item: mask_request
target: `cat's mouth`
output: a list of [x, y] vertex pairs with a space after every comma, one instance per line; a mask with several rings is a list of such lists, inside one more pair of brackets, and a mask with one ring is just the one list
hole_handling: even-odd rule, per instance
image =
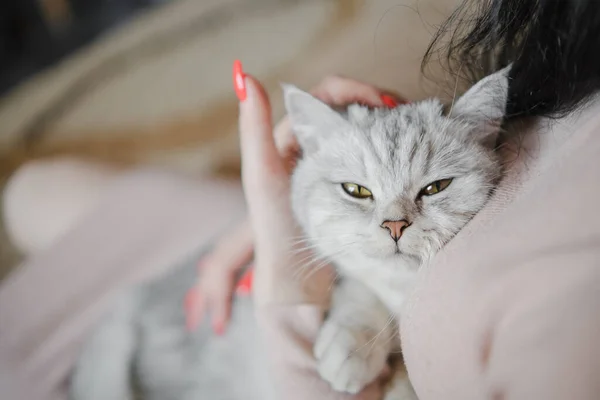
[[401, 243], [396, 243], [391, 250], [387, 253], [387, 258], [393, 258], [391, 259], [401, 258], [405, 259], [406, 258], [418, 258], [418, 255], [405, 248], [403, 250], [400, 244]]
[[398, 244], [393, 245], [387, 248], [383, 251], [378, 253], [378, 257], [385, 259], [392, 259], [401, 258], [408, 255], [402, 250]]

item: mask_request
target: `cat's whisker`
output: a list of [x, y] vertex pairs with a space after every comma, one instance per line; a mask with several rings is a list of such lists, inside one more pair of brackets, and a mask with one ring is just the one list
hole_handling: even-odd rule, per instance
[[[314, 264], [322, 261], [327, 259], [327, 256], [321, 255], [317, 255], [312, 253], [300, 261], [300, 265], [299, 265], [297, 273], [294, 273], [293, 280], [299, 278], [302, 273], [308, 269], [312, 269]], [[329, 262], [329, 260], [326, 261]]]
[[331, 263], [330, 258], [334, 257], [337, 255], [342, 253], [342, 249], [338, 251], [327, 255], [323, 255], [311, 254], [300, 261], [302, 268], [307, 268], [309, 267], [316, 262], [320, 262], [321, 261], [326, 260]]
[[[298, 245], [304, 244], [313, 245], [319, 244], [324, 242], [329, 243], [335, 243], [335, 241], [341, 238], [346, 238], [343, 236], [339, 236], [335, 237], [312, 238], [304, 240], [299, 240], [295, 242], [291, 242], [292, 246], [294, 247]], [[345, 237], [354, 237], [357, 235], [349, 235]]]
[[[324, 255], [317, 255], [311, 254], [300, 261], [301, 266], [299, 267], [298, 272], [293, 275], [293, 279], [307, 279], [315, 272], [313, 271], [309, 272], [309, 275], [305, 277], [301, 277], [302, 273], [310, 269], [314, 269], [315, 271], [331, 263], [331, 259], [336, 256], [343, 253], [347, 247], [357, 244], [355, 243], [351, 243], [347, 245], [342, 247], [336, 251], [330, 254]], [[314, 265], [315, 263], [320, 263], [316, 268]]]
[[298, 273], [294, 274], [293, 279], [297, 281], [306, 281], [321, 269], [329, 264], [330, 263], [326, 260], [322, 260], [318, 265], [314, 265], [299, 269]]
[[[395, 328], [383, 344], [384, 345], [386, 345], [392, 341], [399, 338], [399, 328], [397, 324], [395, 326], [396, 330]], [[395, 348], [393, 346], [391, 350], [390, 349], [390, 354], [394, 354], [397, 352], [393, 349]], [[391, 316], [390, 318], [394, 321], [395, 321], [395, 317]]]
[[339, 280], [340, 276], [336, 269], [335, 271], [335, 276], [328, 288], [328, 290], [329, 292], [333, 290], [334, 286], [338, 283], [339, 283]]
[[333, 241], [337, 239], [341, 239], [359, 236], [355, 234], [338, 234], [334, 237], [336, 238], [330, 236], [316, 237], [304, 237], [299, 239], [293, 240], [290, 241], [290, 244], [294, 245], [298, 244], [307, 243], [327, 241]]
[[[330, 234], [326, 236], [314, 236], [316, 235], [298, 237], [290, 238], [293, 240], [303, 241], [310, 240], [317, 240], [325, 238], [331, 237], [331, 234]], [[336, 236], [345, 237], [350, 237], [356, 235], [353, 233], [337, 233]]]
[[328, 258], [326, 256], [320, 255], [310, 254], [310, 255], [300, 260], [299, 261], [300, 268], [304, 268], [305, 269], [309, 268], [316, 263], [324, 260]]
[[[372, 351], [373, 347], [375, 344], [377, 340], [390, 326], [395, 320], [394, 316], [390, 315], [387, 320], [387, 321], [381, 330], [368, 341], [354, 351], [358, 351], [365, 347], [369, 345], [371, 345], [369, 352]], [[384, 342], [387, 343], [388, 341]]]
[[330, 257], [327, 255], [319, 254], [312, 252], [309, 251], [307, 256], [303, 258], [298, 261], [300, 264], [305, 265], [305, 260], [309, 263], [314, 262], [312, 261], [324, 259]]
[[312, 276], [324, 267], [328, 265], [330, 263], [326, 260], [325, 260], [318, 265], [311, 268], [312, 270], [305, 276], [303, 278], [304, 281], [308, 281]]
[[[290, 254], [297, 254], [301, 253], [305, 251], [309, 252], [313, 250], [318, 249], [323, 246], [323, 242], [319, 243], [321, 244], [310, 244], [291, 250]], [[341, 246], [335, 253], [337, 254], [346, 250], [346, 248], [357, 245], [359, 243], [357, 242], [349, 242], [351, 243], [346, 243]], [[327, 254], [323, 256], [333, 257], [333, 255], [331, 254]]]
[[311, 244], [304, 246], [290, 251], [290, 254], [295, 255], [299, 254], [303, 252], [310, 251], [317, 249], [318, 249], [319, 246], [315, 244]]
[[[320, 245], [315, 244], [305, 245], [289, 251], [289, 254], [294, 255], [299, 255], [305, 252], [308, 253], [318, 253], [325, 257], [332, 257], [334, 253], [329, 253], [325, 254], [319, 250], [323, 247], [323, 243], [319, 244]], [[343, 249], [346, 250], [346, 247], [350, 247], [345, 245], [344, 244]], [[337, 250], [334, 254], [339, 254]]]

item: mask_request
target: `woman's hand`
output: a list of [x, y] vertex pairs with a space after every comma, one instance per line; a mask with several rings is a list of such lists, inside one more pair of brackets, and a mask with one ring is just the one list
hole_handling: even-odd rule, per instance
[[[284, 118], [273, 132], [271, 124], [271, 111], [268, 99], [262, 86], [253, 78], [243, 74], [239, 62], [234, 69], [234, 81], [240, 102], [240, 130], [242, 154], [242, 178], [249, 209], [249, 219], [223, 237], [211, 253], [200, 262], [200, 281], [187, 298], [188, 327], [195, 328], [207, 311], [211, 314], [214, 331], [221, 334], [230, 318], [231, 300], [235, 286], [235, 280], [240, 270], [252, 260], [253, 248], [257, 267], [254, 292], [259, 302], [272, 301], [299, 301], [314, 302], [323, 301], [330, 285], [328, 270], [310, 273], [311, 279], [298, 279], [299, 273], [310, 254], [298, 254], [292, 247], [301, 235], [291, 213], [289, 197], [289, 180], [298, 152], [298, 145], [291, 131], [288, 118]], [[341, 77], [327, 77], [311, 93], [332, 106], [346, 106], [352, 103], [361, 103], [374, 107], [394, 107], [403, 101], [370, 85]]]
[[[198, 270], [199, 278], [196, 286], [188, 292], [185, 303], [186, 315], [186, 324], [189, 330], [194, 330], [204, 318], [206, 314], [210, 314], [213, 331], [219, 335], [223, 334], [230, 319], [232, 296], [242, 268], [250, 263], [253, 253], [252, 231], [249, 221], [246, 220], [220, 239], [211, 252], [202, 258], [198, 264]], [[248, 293], [252, 275], [250, 269], [242, 279], [244, 286], [237, 288]]]

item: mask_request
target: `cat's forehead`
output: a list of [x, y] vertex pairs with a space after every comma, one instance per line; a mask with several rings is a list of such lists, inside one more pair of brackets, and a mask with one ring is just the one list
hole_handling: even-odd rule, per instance
[[330, 149], [338, 161], [333, 168], [342, 174], [347, 172], [360, 179], [401, 182], [406, 182], [436, 174], [436, 170], [461, 161], [457, 155], [465, 152], [464, 143], [459, 140], [456, 130], [461, 128], [460, 124], [445, 116], [440, 101], [429, 100], [404, 106], [389, 110], [374, 110], [358, 119], [355, 114], [353, 122], [354, 127], [353, 132], [341, 134]]
[[383, 161], [387, 161], [386, 165], [403, 165], [427, 161], [422, 156], [433, 158], [440, 156], [446, 157], [449, 149], [457, 152], [461, 146], [460, 136], [458, 130], [463, 128], [460, 124], [444, 115], [442, 104], [437, 101], [427, 101], [401, 107], [391, 110], [380, 110], [374, 111], [371, 123], [359, 129], [363, 141], [369, 144], [361, 147]]
[[368, 133], [370, 136], [390, 139], [394, 139], [399, 142], [411, 140], [414, 135], [419, 139], [426, 139], [426, 136], [435, 136], [443, 131], [446, 125], [452, 121], [443, 114], [443, 106], [439, 101], [433, 100], [430, 100], [407, 105], [390, 110], [373, 110], [373, 122]]

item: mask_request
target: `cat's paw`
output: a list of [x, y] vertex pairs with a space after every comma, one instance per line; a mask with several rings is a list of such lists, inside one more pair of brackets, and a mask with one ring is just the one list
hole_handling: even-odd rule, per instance
[[381, 374], [385, 367], [389, 352], [389, 338], [385, 335], [379, 335], [375, 332], [363, 329], [345, 326], [334, 321], [326, 321], [322, 327], [315, 343], [314, 352], [318, 366], [318, 371], [322, 378], [331, 384], [332, 388], [337, 391], [356, 394]]

